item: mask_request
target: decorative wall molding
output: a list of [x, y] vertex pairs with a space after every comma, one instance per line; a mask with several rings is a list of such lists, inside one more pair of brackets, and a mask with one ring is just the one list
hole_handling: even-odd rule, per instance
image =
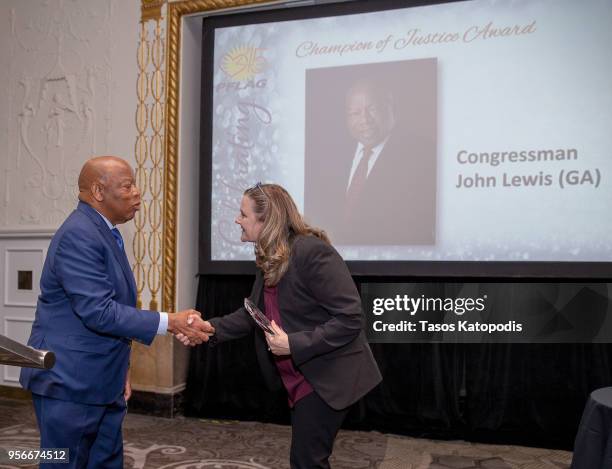
[[40, 3], [27, 2], [15, 3], [13, 8], [5, 7], [9, 14], [9, 43], [2, 56], [8, 65], [8, 108], [2, 112], [7, 114], [8, 130], [7, 153], [0, 163], [0, 174], [4, 175], [5, 184], [0, 203], [0, 226], [58, 226], [74, 208], [77, 194], [76, 179], [81, 166], [85, 159], [108, 146], [111, 134], [112, 119], [111, 110], [114, 88], [112, 80], [111, 57], [112, 16], [116, 0], [105, 2], [86, 1], [67, 4], [64, 0], [52, 0]]
[[176, 394], [181, 392], [186, 389], [186, 383], [182, 383], [174, 386], [165, 386], [153, 385], [139, 384], [132, 389], [145, 392], [157, 393], [162, 394]]
[[[3, 307], [35, 308], [39, 292], [39, 285], [42, 269], [46, 255], [46, 248], [32, 246], [28, 247], [5, 246], [3, 249], [4, 255], [4, 292]], [[17, 290], [16, 272], [20, 270], [28, 270], [32, 272], [32, 290]]]
[[[0, 236], [0, 333], [23, 344], [27, 344], [35, 314], [36, 305], [40, 291], [40, 280], [43, 266], [51, 236], [38, 233], [33, 228], [34, 233], [27, 233], [23, 235], [16, 231], [11, 231], [10, 236], [4, 237]], [[8, 366], [0, 366], [0, 386], [18, 386], [19, 367]], [[3, 227], [2, 232], [10, 231]]]
[[0, 239], [51, 239], [57, 229], [53, 227], [40, 227], [26, 228], [22, 227], [6, 228], [0, 228]]
[[[161, 310], [172, 312], [176, 307], [176, 292], [178, 180], [179, 94], [181, 37], [183, 16], [269, 2], [258, 0], [186, 0], [180, 1], [142, 0], [140, 37], [137, 58], [139, 72], [137, 81], [138, 99], [136, 118], [138, 133], [135, 148], [137, 167], [137, 179], [143, 193], [143, 208], [136, 220], [136, 232], [133, 242], [135, 259], [134, 268], [138, 289], [138, 301], [141, 306], [144, 297], [150, 297], [149, 309], [158, 309], [157, 299], [161, 289]], [[165, 31], [162, 25], [164, 8], [167, 17]]]
[[141, 22], [146, 22], [150, 20], [160, 20], [162, 17], [162, 8], [166, 2], [166, 0], [142, 0], [141, 13]]
[[177, 251], [176, 241], [177, 235], [178, 166], [179, 116], [179, 99], [181, 35], [182, 21], [184, 16], [211, 11], [265, 3], [271, 3], [263, 0], [187, 0], [167, 3], [166, 51], [167, 49], [165, 84], [166, 93], [165, 106], [165, 149], [164, 172], [165, 177], [164, 196], [163, 241], [163, 269], [162, 274], [163, 284], [162, 309], [173, 312], [176, 304], [176, 273]]
[[[30, 330], [34, 319], [33, 315], [30, 317], [4, 317], [3, 334], [21, 343], [26, 344], [29, 336]], [[17, 384], [19, 381], [20, 367], [10, 366], [2, 366], [3, 372], [3, 384], [13, 383]], [[11, 327], [11, 324], [19, 326], [17, 328]]]
[[136, 170], [136, 180], [141, 191], [142, 209], [135, 218], [136, 233], [133, 240], [133, 247], [135, 263], [133, 267], [137, 285], [138, 306], [142, 307], [144, 295], [149, 298], [149, 310], [159, 310], [158, 300], [161, 288], [162, 254], [162, 214], [164, 142], [163, 128], [164, 116], [163, 100], [164, 96], [164, 75], [163, 71], [165, 55], [164, 31], [162, 19], [158, 18], [147, 23], [143, 20], [140, 26], [140, 35], [137, 54], [138, 69], [136, 123], [138, 133], [135, 146]]
[[[31, 306], [5, 306], [5, 248], [28, 247], [47, 249], [50, 240], [65, 218], [77, 206], [77, 176], [85, 160], [95, 154], [114, 154], [131, 159], [136, 129], [133, 117], [136, 102], [134, 53], [137, 46], [140, 6], [138, 2], [118, 0], [41, 0], [35, 1], [0, 1], [0, 16], [6, 22], [0, 31], [0, 73], [3, 85], [0, 89], [0, 253], [0, 329], [6, 317], [34, 317], [33, 296], [38, 295], [39, 281], [32, 279], [37, 292], [20, 289], [8, 299]], [[30, 331], [29, 322], [10, 323], [10, 331], [20, 334], [12, 338], [26, 341]], [[10, 263], [22, 258], [20, 253], [9, 251]], [[11, 266], [9, 283], [14, 287], [16, 273]], [[36, 263], [41, 257], [41, 268], [44, 254], [36, 254]], [[128, 225], [121, 228], [124, 233], [132, 228]], [[3, 382], [0, 370], [0, 384], [15, 384]]]

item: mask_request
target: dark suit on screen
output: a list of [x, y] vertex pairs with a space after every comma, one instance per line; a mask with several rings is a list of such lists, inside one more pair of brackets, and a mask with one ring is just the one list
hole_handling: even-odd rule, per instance
[[326, 228], [333, 242], [340, 245], [430, 245], [435, 243], [436, 213], [436, 163], [435, 142], [403, 137], [397, 128], [385, 143], [368, 175], [365, 183], [351, 209], [347, 209], [347, 191], [356, 144], [335, 146], [325, 158], [326, 164], [324, 169], [316, 170], [318, 157], [314, 154], [313, 161], [307, 164], [304, 216], [312, 223]]
[[[126, 408], [123, 393], [127, 375], [132, 338], [149, 345], [155, 336], [160, 321], [159, 314], [136, 309], [136, 285], [124, 250], [119, 247], [116, 240], [101, 215], [86, 203], [79, 202], [77, 209], [67, 218], [52, 239], [44, 265], [41, 278], [41, 293], [38, 300], [36, 315], [28, 345], [40, 349], [54, 351], [57, 364], [50, 370], [22, 368], [20, 380], [22, 386], [32, 392], [43, 444], [70, 449], [70, 465], [57, 465], [61, 467], [86, 467], [123, 467], [121, 425]], [[82, 453], [87, 441], [94, 442], [89, 453]], [[45, 409], [45, 421], [40, 420], [43, 405]]]

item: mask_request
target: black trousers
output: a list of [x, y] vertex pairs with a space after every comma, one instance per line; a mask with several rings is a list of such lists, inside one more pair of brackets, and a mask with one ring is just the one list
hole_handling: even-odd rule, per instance
[[312, 393], [298, 401], [291, 411], [292, 435], [290, 458], [291, 469], [330, 469], [328, 460], [332, 452], [335, 438], [349, 409], [335, 410], [328, 406], [316, 393]]

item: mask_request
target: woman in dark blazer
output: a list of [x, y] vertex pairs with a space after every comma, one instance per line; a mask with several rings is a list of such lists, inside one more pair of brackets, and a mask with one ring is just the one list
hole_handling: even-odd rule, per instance
[[250, 298], [272, 322], [274, 335], [263, 333], [243, 307], [228, 315], [211, 319], [216, 334], [210, 339], [210, 345], [242, 337], [256, 329], [256, 354], [266, 381], [272, 387], [281, 379], [287, 392], [291, 409], [292, 437], [290, 460], [292, 469], [328, 468], [335, 437], [351, 405], [362, 397], [382, 380], [363, 331], [364, 320], [360, 298], [345, 262], [332, 246], [324, 232], [305, 223], [290, 195], [280, 186], [272, 184], [258, 184], [244, 192], [236, 222], [242, 228], [241, 241], [254, 243], [258, 270]]

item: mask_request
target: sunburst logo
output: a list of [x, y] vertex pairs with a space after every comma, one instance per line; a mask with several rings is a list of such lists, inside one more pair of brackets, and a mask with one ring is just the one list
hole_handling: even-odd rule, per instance
[[260, 54], [263, 49], [250, 46], [238, 46], [233, 49], [222, 58], [221, 69], [233, 80], [240, 81], [244, 81], [252, 78], [266, 67], [266, 59]]

